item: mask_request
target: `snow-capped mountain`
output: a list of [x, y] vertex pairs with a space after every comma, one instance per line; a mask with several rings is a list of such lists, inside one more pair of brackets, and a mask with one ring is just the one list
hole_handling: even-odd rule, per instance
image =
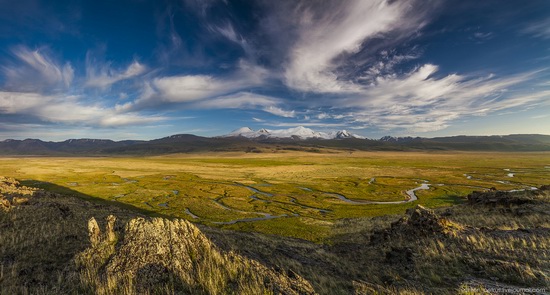
[[338, 131], [329, 133], [330, 137], [333, 139], [340, 139], [353, 138], [364, 139], [366, 138], [349, 132], [346, 130], [342, 130]]
[[415, 140], [422, 139], [419, 137], [409, 137], [411, 136], [403, 137], [397, 137], [389, 136], [385, 136], [381, 138], [380, 137], [379, 141], [390, 142], [396, 143], [397, 142], [407, 142]]
[[331, 139], [335, 139], [358, 138], [363, 139], [364, 137], [351, 133], [345, 130], [336, 131], [328, 133], [315, 131], [311, 129], [302, 126], [298, 126], [298, 127], [286, 129], [270, 130], [262, 128], [262, 129], [255, 131], [247, 127], [243, 127], [236, 130], [222, 137], [238, 137], [240, 136], [248, 138], [293, 138], [306, 139], [310, 138]]

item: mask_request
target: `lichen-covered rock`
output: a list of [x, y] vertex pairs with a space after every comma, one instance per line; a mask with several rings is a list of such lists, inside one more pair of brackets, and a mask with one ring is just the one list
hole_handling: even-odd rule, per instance
[[[90, 287], [100, 293], [161, 293], [165, 291], [198, 294], [315, 294], [312, 285], [297, 274], [291, 271], [284, 273], [276, 271], [261, 264], [232, 252], [224, 253], [217, 249], [212, 243], [196, 226], [185, 220], [177, 219], [171, 220], [160, 218], [147, 219], [137, 218], [129, 221], [121, 234], [114, 231], [114, 217], [108, 217], [106, 235], [99, 234], [100, 243], [94, 244], [96, 237], [92, 241], [92, 247], [83, 252], [77, 260], [83, 269], [83, 278]], [[91, 228], [90, 238], [97, 235], [95, 224]], [[112, 249], [105, 245], [113, 243], [117, 243]]]

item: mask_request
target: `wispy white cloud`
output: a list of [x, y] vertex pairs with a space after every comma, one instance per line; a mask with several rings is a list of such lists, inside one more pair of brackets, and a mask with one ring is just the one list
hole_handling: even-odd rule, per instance
[[422, 132], [440, 130], [448, 127], [451, 122], [459, 118], [469, 116], [480, 116], [497, 111], [519, 107], [527, 107], [550, 98], [550, 91], [543, 91], [532, 94], [520, 94], [510, 93], [509, 88], [522, 83], [532, 78], [537, 72], [526, 73], [506, 78], [497, 78], [493, 75], [479, 78], [473, 78], [456, 74], [452, 74], [438, 78], [434, 77], [439, 67], [427, 64], [401, 77], [392, 76], [380, 77], [376, 80], [376, 84], [368, 88], [358, 97], [346, 99], [345, 105], [359, 108], [354, 113], [353, 122], [383, 129], [405, 129], [409, 131]]
[[359, 52], [367, 39], [380, 36], [393, 31], [406, 31], [408, 35], [415, 32], [424, 25], [423, 13], [410, 14], [413, 6], [408, 1], [390, 1], [380, 0], [370, 1], [355, 0], [351, 1], [328, 1], [329, 5], [319, 5], [315, 2], [300, 2], [288, 17], [298, 21], [294, 21], [298, 27], [298, 38], [289, 53], [289, 61], [285, 69], [284, 78], [285, 82], [288, 86], [302, 91], [323, 92], [357, 92], [362, 88], [351, 81], [344, 80], [336, 71], [339, 65], [336, 58], [342, 55], [350, 55]]
[[495, 35], [491, 32], [475, 32], [473, 35], [473, 39], [479, 42], [483, 42], [492, 39], [494, 36]]
[[272, 107], [276, 105], [282, 103], [280, 99], [268, 96], [260, 95], [248, 92], [238, 92], [238, 93], [216, 97], [212, 99], [200, 101], [191, 106], [195, 108], [208, 109], [237, 109], [235, 108], [244, 109], [248, 109], [260, 107]]
[[419, 58], [420, 54], [418, 53], [416, 48], [412, 48], [412, 49], [405, 53], [398, 53], [394, 50], [382, 50], [378, 56], [378, 60], [365, 70], [361, 75], [356, 78], [356, 80], [366, 85], [375, 83], [377, 78], [383, 76], [395, 75], [395, 68], [399, 65], [405, 62]]
[[330, 115], [326, 113], [322, 112], [323, 113], [319, 113], [316, 117], [318, 117], [316, 118], [321, 120], [325, 119], [330, 118]]
[[46, 49], [31, 50], [24, 46], [17, 46], [11, 50], [16, 59], [12, 65], [5, 65], [1, 67], [2, 72], [6, 80], [5, 88], [15, 91], [39, 91], [54, 92], [70, 86], [74, 77], [74, 70], [71, 64], [67, 62], [63, 65], [57, 62], [45, 53]]
[[540, 21], [532, 23], [525, 27], [522, 31], [523, 33], [531, 35], [537, 37], [541, 38], [548, 39], [550, 38], [550, 18], [547, 18], [547, 19]]
[[42, 95], [37, 93], [23, 92], [12, 92], [0, 91], [0, 114], [13, 114], [29, 116], [28, 121], [37, 120], [45, 122], [52, 122], [79, 125], [85, 125], [109, 127], [133, 125], [138, 125], [165, 120], [163, 116], [146, 116], [135, 113], [121, 113], [112, 108], [106, 107], [99, 104], [86, 105], [79, 101], [80, 97], [67, 95]]
[[109, 87], [113, 84], [120, 81], [136, 77], [146, 72], [146, 66], [135, 60], [124, 69], [117, 69], [119, 70], [112, 69], [109, 63], [103, 64], [93, 59], [88, 52], [86, 62], [86, 79], [85, 86], [90, 87], [95, 87], [105, 89]]
[[274, 106], [269, 106], [265, 108], [264, 107], [263, 111], [273, 114], [277, 116], [286, 117], [291, 118], [296, 116], [296, 112], [293, 110], [289, 111], [287, 110], [283, 110], [282, 108]]
[[[226, 77], [219, 77], [212, 75], [190, 75], [168, 76], [157, 77], [149, 81], [145, 82], [139, 98], [134, 101], [126, 103], [122, 105], [116, 105], [119, 111], [138, 109], [166, 104], [187, 104], [192, 103], [196, 106], [207, 106], [215, 108], [220, 108], [206, 100], [219, 98], [218, 102], [222, 105], [233, 108], [228, 103], [232, 99], [227, 95], [242, 91], [241, 98], [252, 102], [252, 97], [247, 98], [243, 94], [242, 90], [262, 85], [267, 75], [267, 71], [261, 67], [249, 63], [243, 60], [239, 64], [239, 70], [235, 73]], [[261, 96], [255, 96], [258, 101], [257, 105], [261, 105], [262, 101]], [[204, 102], [198, 103], [196, 102], [204, 100]]]
[[540, 115], [532, 116], [531, 119], [540, 119], [550, 117], [550, 114], [546, 114], [544, 115]]
[[152, 85], [157, 91], [158, 95], [168, 102], [187, 102], [211, 97], [222, 94], [236, 88], [232, 81], [222, 80], [210, 75], [188, 75], [184, 76], [177, 76], [157, 78], [153, 80]]
[[266, 123], [266, 126], [277, 127], [297, 127], [301, 126], [308, 127], [317, 127], [324, 128], [348, 126], [344, 123], [336, 123], [314, 122], [291, 122], [287, 123], [277, 122], [274, 122], [270, 123]]
[[248, 54], [252, 54], [252, 48], [244, 37], [236, 32], [233, 26], [229, 21], [225, 25], [221, 26], [215, 26], [211, 27], [211, 30], [220, 34], [224, 37], [233, 42], [237, 44]]

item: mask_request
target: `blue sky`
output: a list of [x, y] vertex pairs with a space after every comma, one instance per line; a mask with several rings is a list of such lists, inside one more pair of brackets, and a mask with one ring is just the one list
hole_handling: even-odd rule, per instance
[[550, 134], [550, 0], [512, 1], [463, 1], [377, 0], [269, 1], [191, 0], [169, 1], [80, 1], [0, 0], [0, 138], [60, 140], [74, 138], [151, 139], [181, 133], [211, 136], [225, 134], [240, 127], [276, 129], [304, 126], [320, 131], [345, 130], [371, 138], [392, 135], [432, 136], [528, 133]]

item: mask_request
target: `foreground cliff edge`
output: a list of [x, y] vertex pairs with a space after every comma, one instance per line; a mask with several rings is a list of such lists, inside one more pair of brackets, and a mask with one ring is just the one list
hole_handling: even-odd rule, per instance
[[332, 239], [325, 244], [316, 244], [301, 240], [251, 233], [234, 232], [194, 225], [186, 220], [148, 217], [133, 210], [22, 186], [15, 179], [0, 177], [0, 294], [7, 294], [323, 294], [422, 294], [426, 293], [469, 294], [499, 290], [522, 291], [526, 293], [545, 293], [550, 282], [550, 187], [544, 186], [535, 191], [511, 192], [489, 191], [471, 193], [464, 204], [435, 211], [419, 206], [409, 209], [405, 215], [342, 220], [335, 227]]
[[163, 218], [154, 218], [149, 220], [138, 218], [130, 220], [122, 231], [114, 231], [116, 218], [110, 214], [107, 218], [105, 233], [101, 233], [97, 222], [93, 217], [89, 220], [88, 225], [91, 247], [76, 256], [77, 265], [81, 267], [81, 280], [93, 291], [99, 294], [165, 293], [210, 294], [314, 294], [312, 286], [300, 276], [292, 272], [278, 272], [252, 260], [232, 252], [224, 253], [219, 251], [199, 229], [188, 221], [180, 219], [170, 220]]

